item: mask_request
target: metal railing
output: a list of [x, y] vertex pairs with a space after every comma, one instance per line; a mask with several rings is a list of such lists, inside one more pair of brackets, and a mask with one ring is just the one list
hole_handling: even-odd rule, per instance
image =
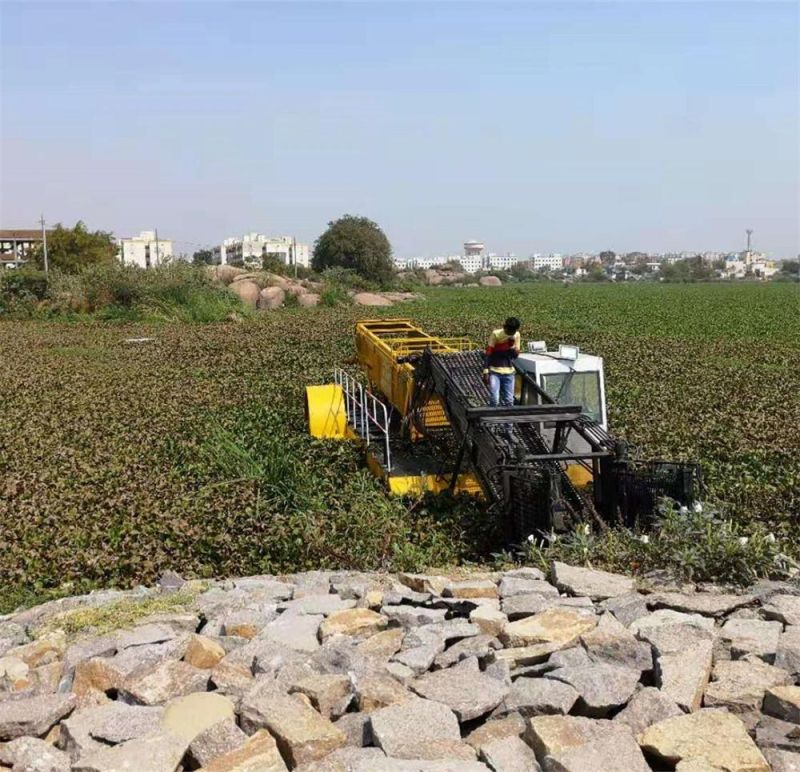
[[385, 404], [368, 391], [353, 377], [340, 368], [336, 368], [334, 372], [334, 382], [342, 388], [346, 417], [348, 423], [353, 429], [365, 442], [366, 446], [370, 445], [375, 433], [376, 440], [381, 442], [383, 448], [385, 464], [387, 471], [391, 471], [391, 453], [389, 439], [389, 418], [387, 409]]

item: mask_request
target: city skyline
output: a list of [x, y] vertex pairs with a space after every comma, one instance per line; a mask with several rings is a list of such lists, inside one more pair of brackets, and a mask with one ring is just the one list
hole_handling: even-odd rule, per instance
[[345, 213], [363, 214], [381, 224], [399, 256], [455, 254], [464, 238], [481, 238], [496, 253], [741, 251], [746, 227], [755, 230], [754, 248], [781, 259], [800, 253], [800, 160], [798, 146], [798, 20], [794, 3], [679, 3], [385, 4], [237, 3], [148, 5], [146, 17], [137, 3], [100, 4], [4, 2], [0, 7], [0, 140], [0, 226], [32, 228], [42, 210], [50, 223], [77, 221], [125, 236], [156, 227], [179, 245], [212, 246], [231, 234], [248, 232], [291, 233], [310, 245], [330, 221]]

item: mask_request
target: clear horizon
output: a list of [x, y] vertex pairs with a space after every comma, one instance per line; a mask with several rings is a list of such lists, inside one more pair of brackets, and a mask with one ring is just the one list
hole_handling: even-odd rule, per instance
[[794, 2], [344, 3], [142, 3], [0, 2], [0, 228], [34, 228], [41, 211], [50, 223], [82, 221], [124, 237], [155, 228], [187, 252], [248, 231], [291, 235], [311, 244], [331, 220], [345, 213], [366, 215], [383, 227], [398, 257], [458, 254], [465, 239], [480, 239], [495, 253], [741, 251], [747, 227], [754, 230], [753, 247], [780, 259], [800, 254], [800, 6]]

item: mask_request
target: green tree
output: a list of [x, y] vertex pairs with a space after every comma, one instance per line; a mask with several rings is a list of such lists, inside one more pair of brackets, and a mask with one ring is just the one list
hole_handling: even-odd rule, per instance
[[785, 260], [781, 263], [780, 272], [783, 274], [791, 276], [800, 276], [800, 259], [798, 260]]
[[523, 262], [518, 262], [510, 267], [508, 273], [520, 281], [531, 280], [533, 276], [529, 263]]
[[[77, 273], [84, 267], [90, 265], [114, 263], [117, 258], [118, 250], [112, 233], [98, 230], [91, 233], [82, 221], [78, 221], [73, 229], [67, 228], [59, 223], [47, 234], [48, 262], [50, 268], [56, 268], [65, 273]], [[44, 267], [43, 250], [40, 245], [33, 252], [33, 259], [39, 269]]]
[[391, 281], [394, 273], [391, 245], [384, 233], [377, 224], [365, 217], [350, 215], [345, 215], [337, 220], [330, 222], [326, 231], [315, 242], [312, 268], [318, 272], [337, 267], [354, 271], [366, 279], [384, 285]]
[[603, 250], [599, 255], [601, 262], [606, 265], [609, 265], [614, 263], [616, 259], [616, 253], [611, 250]]
[[192, 259], [193, 264], [198, 265], [212, 265], [214, 261], [214, 252], [210, 249], [201, 249], [194, 252]]

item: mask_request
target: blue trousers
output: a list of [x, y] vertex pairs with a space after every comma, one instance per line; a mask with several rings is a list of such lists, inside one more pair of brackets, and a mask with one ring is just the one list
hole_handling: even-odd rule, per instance
[[489, 377], [490, 406], [513, 406], [514, 402], [514, 392], [515, 378], [514, 374], [501, 374], [490, 372]]

